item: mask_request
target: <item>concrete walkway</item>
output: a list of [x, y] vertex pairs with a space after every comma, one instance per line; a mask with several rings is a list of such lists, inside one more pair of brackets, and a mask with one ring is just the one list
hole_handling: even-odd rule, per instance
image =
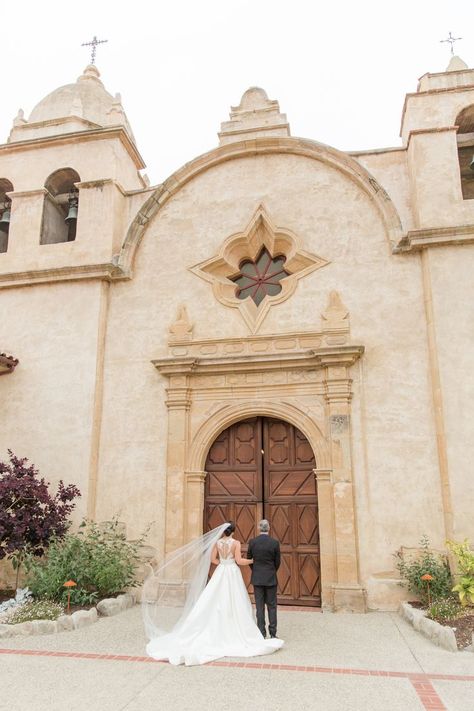
[[394, 613], [371, 613], [364, 616], [297, 611], [279, 611], [279, 634], [285, 641], [285, 648], [272, 655], [243, 661], [227, 659], [198, 667], [174, 667], [144, 657], [145, 640], [139, 606], [115, 617], [102, 619], [96, 624], [78, 631], [45, 636], [12, 638], [0, 641], [0, 709], [11, 711], [80, 711], [182, 711], [211, 709], [215, 711], [247, 711], [259, 709], [307, 711], [420, 711], [427, 710], [469, 711], [474, 708], [474, 653], [451, 653], [435, 647]]

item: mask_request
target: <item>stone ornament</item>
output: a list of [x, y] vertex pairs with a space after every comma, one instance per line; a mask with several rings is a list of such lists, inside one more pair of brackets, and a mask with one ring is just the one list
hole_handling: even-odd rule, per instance
[[281, 113], [278, 101], [269, 99], [265, 91], [259, 87], [251, 87], [243, 94], [239, 106], [231, 107], [230, 120], [222, 123], [219, 137], [221, 146], [226, 144], [263, 136], [286, 137], [290, 136], [290, 129], [286, 115]]
[[188, 341], [192, 340], [193, 326], [189, 319], [185, 305], [181, 304], [178, 308], [176, 319], [169, 328], [169, 344], [176, 342]]
[[[232, 235], [224, 241], [217, 255], [190, 268], [190, 271], [211, 284], [215, 298], [223, 305], [238, 309], [252, 333], [257, 332], [270, 308], [284, 301], [294, 293], [299, 279], [328, 264], [328, 260], [303, 250], [297, 237], [290, 231], [274, 225], [263, 205], [259, 205], [246, 228], [243, 232]], [[266, 295], [258, 305], [249, 297], [243, 300], [237, 297], [238, 286], [231, 280], [239, 274], [241, 265], [246, 260], [255, 260], [264, 248], [274, 257], [281, 255], [285, 257], [285, 270], [289, 274], [280, 280], [281, 291], [273, 296]]]

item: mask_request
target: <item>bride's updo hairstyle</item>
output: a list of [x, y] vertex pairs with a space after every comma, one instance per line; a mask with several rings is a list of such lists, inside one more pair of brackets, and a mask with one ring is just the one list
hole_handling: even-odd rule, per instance
[[231, 522], [230, 521], [228, 526], [224, 531], [224, 536], [230, 536], [235, 530], [235, 523]]

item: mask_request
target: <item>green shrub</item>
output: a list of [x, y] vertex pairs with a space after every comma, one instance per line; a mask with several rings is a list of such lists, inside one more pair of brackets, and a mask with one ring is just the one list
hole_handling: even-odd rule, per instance
[[453, 596], [446, 598], [441, 598], [435, 601], [429, 608], [427, 616], [435, 621], [444, 622], [448, 620], [456, 619], [461, 614], [461, 607], [458, 599]]
[[[401, 584], [407, 586], [409, 591], [417, 595], [422, 603], [426, 605], [431, 601], [450, 597], [453, 583], [451, 575], [447, 561], [439, 558], [430, 548], [429, 539], [424, 535], [420, 542], [421, 553], [411, 561], [404, 560], [400, 552], [396, 553], [397, 561], [397, 568], [402, 579]], [[432, 579], [429, 584], [429, 596], [427, 582], [422, 580], [422, 576], [427, 574], [431, 575]]]
[[100, 525], [93, 522], [83, 521], [77, 533], [69, 533], [62, 538], [56, 538], [52, 540], [44, 558], [39, 559], [29, 555], [25, 562], [27, 573], [27, 583], [35, 598], [47, 598], [64, 604], [67, 600], [67, 590], [64, 586], [65, 581], [72, 580], [76, 582], [76, 587], [69, 588], [71, 605], [93, 604], [100, 599], [122, 592], [127, 588], [138, 585], [135, 575], [136, 568], [139, 561], [138, 550], [143, 541], [143, 536], [137, 541], [131, 542], [126, 540], [117, 520]]
[[64, 614], [63, 606], [50, 600], [37, 600], [31, 601], [17, 607], [9, 616], [7, 620], [8, 624], [18, 624], [24, 622], [36, 620], [56, 620], [60, 615]]
[[470, 605], [474, 605], [474, 553], [470, 548], [469, 542], [466, 538], [461, 544], [454, 541], [447, 541], [447, 546], [456, 557], [457, 565], [460, 574], [457, 578], [457, 584], [452, 588], [453, 592], [457, 592], [462, 606]]

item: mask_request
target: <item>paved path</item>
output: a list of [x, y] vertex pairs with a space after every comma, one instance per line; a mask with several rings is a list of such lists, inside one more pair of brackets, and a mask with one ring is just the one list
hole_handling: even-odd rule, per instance
[[305, 711], [421, 711], [425, 710], [470, 711], [474, 708], [474, 653], [451, 653], [435, 647], [394, 613], [372, 613], [364, 616], [297, 611], [279, 611], [279, 633], [287, 645], [276, 654], [244, 661], [227, 659], [198, 667], [175, 667], [143, 657], [145, 643], [139, 608], [135, 607], [119, 616], [100, 620], [97, 624], [82, 630], [51, 635], [2, 640], [0, 651], [0, 709], [11, 711], [80, 711], [192, 711], [254, 711], [258, 709]]

